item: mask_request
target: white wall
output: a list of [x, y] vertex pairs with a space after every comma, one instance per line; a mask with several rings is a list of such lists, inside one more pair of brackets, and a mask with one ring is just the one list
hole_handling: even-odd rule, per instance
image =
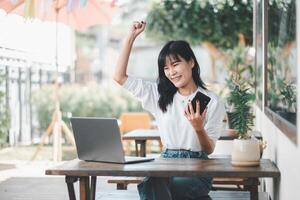
[[[279, 130], [260, 109], [256, 108], [256, 119], [257, 127], [262, 133], [264, 140], [267, 141], [267, 148], [265, 149], [263, 157], [268, 158], [275, 162], [281, 172], [281, 176], [278, 183], [274, 182], [271, 178], [266, 180], [266, 189], [271, 196], [275, 200], [296, 200], [300, 199], [300, 187], [299, 189], [300, 181], [300, 145], [297, 145], [290, 141], [290, 139], [286, 137], [284, 133]], [[298, 128], [298, 144], [300, 143], [300, 133]], [[299, 116], [298, 118], [298, 125], [299, 123]]]
[[[273, 182], [272, 178], [266, 180], [266, 189], [274, 200], [300, 200], [300, 127], [299, 129], [300, 121], [300, 94], [299, 90], [300, 86], [299, 82], [300, 74], [300, 70], [297, 66], [297, 72], [298, 81], [297, 86], [298, 90], [297, 107], [297, 122], [298, 126], [297, 131], [297, 144], [295, 144], [288, 138], [271, 122], [267, 116], [265, 116], [264, 112], [258, 108], [255, 109], [256, 113], [256, 128], [261, 131], [264, 138], [267, 142], [267, 148], [264, 153], [263, 158], [269, 158], [276, 163], [281, 173], [281, 176], [278, 182]], [[299, 65], [300, 61], [300, 49], [299, 51], [300, 43], [300, 3], [297, 2], [297, 48], [297, 65]]]

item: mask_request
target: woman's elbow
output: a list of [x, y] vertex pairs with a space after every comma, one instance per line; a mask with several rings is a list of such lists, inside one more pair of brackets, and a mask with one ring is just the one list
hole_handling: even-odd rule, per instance
[[113, 79], [115, 79], [113, 80], [119, 84], [119, 85], [123, 85], [125, 82], [127, 78], [127, 76], [124, 76], [114, 75]]
[[119, 84], [120, 84], [120, 78], [116, 75], [114, 75], [113, 80]]
[[209, 155], [213, 153], [214, 151], [214, 149], [212, 148], [208, 150], [205, 152]]
[[212, 141], [210, 147], [206, 149], [206, 153], [209, 155], [213, 153], [215, 148], [215, 145]]

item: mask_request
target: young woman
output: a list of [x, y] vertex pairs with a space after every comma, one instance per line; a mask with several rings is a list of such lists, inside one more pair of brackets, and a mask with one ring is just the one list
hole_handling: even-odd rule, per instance
[[[163, 47], [158, 57], [158, 68], [159, 76], [156, 83], [132, 77], [127, 75], [127, 69], [128, 61], [133, 44], [137, 36], [145, 30], [146, 22], [134, 22], [126, 39], [118, 61], [114, 76], [114, 80], [130, 92], [142, 102], [143, 108], [152, 113], [156, 119], [161, 134], [161, 138], [164, 148], [161, 156], [165, 158], [189, 158], [208, 159], [207, 155], [214, 151], [215, 144], [220, 135], [222, 123], [225, 113], [224, 105], [216, 94], [207, 90], [203, 82], [200, 77], [200, 69], [198, 63], [194, 54], [188, 43], [184, 41], [170, 41]], [[147, 177], [142, 183], [138, 185], [139, 195], [142, 200], [172, 200], [198, 199], [207, 195], [211, 187], [211, 179], [200, 177], [181, 177], [163, 178]], [[212, 98], [204, 112], [200, 115], [200, 102], [196, 103], [196, 110], [193, 109], [191, 101], [198, 91]]]

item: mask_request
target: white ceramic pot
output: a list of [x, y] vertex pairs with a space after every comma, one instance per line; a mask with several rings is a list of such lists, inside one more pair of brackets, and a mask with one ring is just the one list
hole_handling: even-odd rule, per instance
[[237, 166], [255, 166], [259, 165], [260, 159], [260, 141], [254, 138], [250, 138], [252, 139], [234, 139], [233, 143], [232, 158], [232, 165]]

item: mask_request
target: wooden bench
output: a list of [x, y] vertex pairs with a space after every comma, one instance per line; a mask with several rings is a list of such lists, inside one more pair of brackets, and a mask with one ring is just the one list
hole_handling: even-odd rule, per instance
[[130, 184], [137, 184], [141, 183], [144, 178], [142, 177], [112, 177], [112, 178], [107, 181], [107, 182], [112, 184], [116, 184], [117, 191], [118, 190], [127, 190], [127, 186]]
[[[241, 191], [211, 191], [208, 197], [204, 197], [198, 200], [249, 200], [250, 196], [249, 192]], [[139, 200], [139, 196], [137, 191], [135, 190], [130, 190], [122, 191], [118, 190], [116, 191], [105, 193], [97, 193], [97, 199], [100, 200], [114, 200], [118, 199], [127, 200]], [[258, 195], [258, 200], [269, 200], [269, 195], [265, 192], [259, 192]]]
[[[244, 191], [248, 191], [247, 185], [249, 185], [247, 179], [239, 178], [229, 178], [215, 177], [217, 178], [213, 178], [213, 186], [212, 190], [231, 190]], [[108, 183], [115, 184], [116, 184], [117, 190], [127, 190], [128, 185], [131, 184], [138, 184], [142, 182], [143, 178], [144, 177], [114, 177], [110, 179], [109, 178]], [[259, 182], [256, 184], [259, 185]]]

